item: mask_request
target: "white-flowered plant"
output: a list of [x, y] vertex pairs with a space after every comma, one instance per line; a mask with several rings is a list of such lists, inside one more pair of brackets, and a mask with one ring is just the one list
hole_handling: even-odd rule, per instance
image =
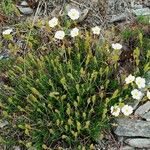
[[8, 35], [12, 33], [13, 29], [11, 28], [6, 30], [5, 30], [1, 33], [4, 35]]
[[139, 89], [144, 88], [145, 88], [145, 82], [146, 84], [145, 78], [137, 77], [135, 80], [136, 85], [137, 83], [138, 88], [141, 88]]
[[130, 74], [125, 80], [126, 84], [128, 84], [132, 83], [135, 79], [135, 77]]
[[[129, 76], [125, 78], [125, 84], [129, 84], [135, 82], [135, 83], [138, 87], [138, 89], [133, 89], [131, 92], [132, 98], [136, 100], [141, 100], [143, 97], [144, 99], [145, 91], [147, 91], [146, 96], [149, 100], [150, 98], [150, 92], [147, 88], [146, 86], [146, 82], [145, 78], [140, 77], [136, 77], [130, 74], [131, 75], [127, 75]], [[119, 106], [112, 106], [111, 109], [111, 113], [112, 115], [117, 117], [119, 115], [120, 111], [126, 116], [128, 116], [133, 113], [133, 107], [126, 104], [126, 106], [125, 104], [122, 108], [119, 104]], [[145, 88], [144, 90], [141, 88]]]
[[62, 40], [65, 36], [65, 32], [61, 30], [60, 31], [56, 31], [55, 36], [53, 36], [57, 39]]
[[52, 28], [56, 26], [57, 24], [58, 26], [58, 18], [55, 17], [50, 20], [49, 21], [49, 26]]
[[92, 28], [92, 30], [93, 34], [98, 35], [100, 34], [101, 28], [98, 26], [96, 26]]
[[112, 106], [111, 109], [111, 114], [116, 117], [119, 116], [120, 112], [121, 111], [119, 106]]
[[122, 45], [118, 43], [116, 43], [114, 44], [113, 42], [112, 47], [113, 49], [118, 50], [122, 49]]
[[127, 116], [128, 116], [133, 113], [133, 109], [132, 106], [126, 105], [124, 105], [121, 110], [124, 115]]
[[147, 95], [146, 93], [148, 99], [150, 100], [150, 91], [147, 91]]
[[116, 117], [120, 115], [120, 112], [124, 113], [123, 114], [123, 115], [128, 116], [132, 114], [133, 112], [133, 107], [128, 105], [124, 105], [123, 107], [116, 106], [112, 106], [111, 109], [111, 114]]
[[72, 29], [70, 33], [71, 37], [75, 37], [79, 35], [79, 29], [75, 27], [75, 28]]
[[140, 90], [136, 89], [135, 89], [131, 91], [132, 98], [137, 100], [141, 100], [143, 96], [143, 94]]
[[68, 11], [68, 15], [72, 20], [76, 20], [79, 19], [80, 15], [80, 13], [77, 9], [73, 8]]

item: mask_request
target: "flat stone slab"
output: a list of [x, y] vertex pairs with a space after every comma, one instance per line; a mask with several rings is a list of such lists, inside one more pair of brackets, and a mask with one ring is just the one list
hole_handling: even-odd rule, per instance
[[148, 8], [142, 8], [140, 9], [134, 9], [132, 10], [135, 15], [138, 16], [142, 16], [140, 15], [145, 16], [150, 15], [150, 9]]
[[149, 139], [147, 138], [136, 138], [134, 139], [130, 138], [126, 140], [125, 139], [125, 143], [126, 143], [131, 146], [134, 147], [139, 148], [143, 148], [141, 149], [146, 148], [150, 148], [150, 137]]
[[114, 131], [115, 134], [119, 136], [132, 137], [145, 137], [150, 138], [150, 122], [138, 120], [128, 119], [117, 119], [117, 125], [118, 125], [116, 129]]
[[22, 6], [26, 6], [24, 7], [28, 6], [28, 3], [26, 1], [22, 1], [20, 5]]
[[25, 15], [29, 15], [33, 13], [33, 9], [29, 7], [27, 7], [17, 6], [20, 12]]
[[[135, 148], [130, 146], [123, 146], [119, 149], [122, 150], [135, 150]], [[108, 150], [118, 150], [118, 148], [114, 147], [113, 147]]]
[[139, 5], [137, 4], [133, 6], [134, 7], [130, 6], [134, 9], [142, 9], [143, 7], [143, 5]]
[[141, 116], [143, 118], [147, 120], [145, 121], [150, 121], [150, 112], [148, 112]]
[[140, 116], [144, 114], [150, 110], [150, 101], [147, 102], [143, 105], [142, 105], [136, 110], [134, 114], [136, 115], [140, 115]]

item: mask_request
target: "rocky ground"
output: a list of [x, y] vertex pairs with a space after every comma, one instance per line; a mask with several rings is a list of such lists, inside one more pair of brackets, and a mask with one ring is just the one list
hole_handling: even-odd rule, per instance
[[[106, 1], [100, 0], [71, 0], [67, 1], [63, 0], [59, 0], [57, 1], [49, 1], [49, 4], [45, 1], [41, 1], [38, 3], [29, 3], [29, 1], [23, 1], [17, 4], [17, 9], [21, 12], [22, 20], [33, 20], [33, 18], [39, 19], [43, 18], [43, 20], [52, 16], [56, 16], [63, 15], [65, 9], [70, 9], [72, 6], [79, 10], [82, 14], [79, 21], [83, 26], [90, 25], [88, 26], [99, 25], [104, 30], [110, 26], [120, 24], [120, 28], [124, 24], [131, 23], [135, 16], [145, 15], [143, 16], [150, 16], [150, 0], [110, 0]], [[115, 128], [103, 139], [98, 141], [97, 150], [102, 150], [106, 149], [113, 150], [134, 150], [138, 149], [145, 150], [150, 150], [150, 101], [143, 103], [139, 102], [133, 105], [134, 109], [134, 115], [129, 118], [119, 118], [115, 120], [112, 124]], [[1, 31], [9, 26], [7, 19], [6, 22], [1, 21], [2, 25]], [[8, 57], [7, 51], [0, 52], [0, 59]], [[0, 130], [9, 123], [6, 122], [0, 122]], [[15, 150], [19, 150], [19, 147], [14, 147]], [[150, 75], [149, 77], [149, 84], [150, 82]]]
[[[90, 27], [97, 25], [101, 27], [102, 31], [102, 38], [103, 38], [108, 35], [105, 35], [106, 31], [111, 27], [115, 25], [120, 30], [124, 29], [130, 24], [134, 22], [136, 16], [140, 16], [142, 15], [146, 16], [150, 16], [150, 1], [148, 0], [131, 0], [106, 0], [108, 1], [102, 0], [85, 0], [87, 1], [81, 0], [63, 0], [53, 1], [49, 0], [45, 1], [41, 1], [37, 2], [32, 0], [26, 0], [28, 1], [23, 1], [20, 3], [16, 3], [15, 5], [18, 10], [21, 14], [17, 16], [12, 15], [8, 16], [9, 17], [3, 16], [0, 12], [0, 20], [1, 24], [0, 33], [4, 30], [8, 28], [14, 28], [16, 24], [26, 21], [30, 22], [36, 25], [36, 24], [39, 20], [44, 22], [49, 19], [53, 16], [62, 16], [66, 11], [67, 10], [73, 7], [79, 10], [81, 14], [81, 16], [79, 19], [78, 24], [86, 28]], [[5, 46], [4, 50], [0, 50], [0, 59], [1, 59], [8, 56], [7, 48]], [[108, 37], [110, 41], [114, 42], [120, 42], [115, 35], [117, 40], [115, 41], [115, 39], [110, 38], [115, 36]], [[2, 41], [1, 36], [0, 39]], [[22, 41], [19, 42], [22, 43]], [[19, 43], [18, 39], [17, 40]]]

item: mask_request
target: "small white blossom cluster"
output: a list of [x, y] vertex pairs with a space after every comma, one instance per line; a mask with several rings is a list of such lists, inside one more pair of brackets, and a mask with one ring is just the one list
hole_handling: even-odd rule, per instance
[[4, 35], [8, 35], [12, 33], [13, 29], [11, 28], [5, 30], [1, 33]]
[[58, 18], [55, 17], [53, 18], [49, 21], [49, 25], [52, 29], [53, 28], [58, 25]]
[[121, 44], [117, 43], [114, 44], [113, 42], [112, 47], [113, 49], [118, 50], [122, 49], [123, 46]]
[[97, 26], [93, 27], [92, 30], [93, 34], [98, 35], [100, 34], [101, 28]]
[[[135, 82], [138, 88], [139, 89], [135, 89], [131, 91], [132, 98], [138, 100], [142, 99], [144, 95], [144, 93], [140, 90], [146, 87], [146, 82], [145, 78], [140, 77], [136, 77], [136, 78], [130, 74], [125, 80], [126, 84], [129, 84]], [[150, 93], [147, 89], [147, 94], [146, 94], [148, 99], [150, 99]]]
[[126, 105], [125, 105], [121, 108], [118, 106], [112, 106], [111, 109], [111, 114], [116, 117], [120, 115], [121, 111], [125, 116], [128, 116], [133, 113], [133, 109], [132, 106]]
[[[80, 12], [76, 9], [73, 8], [68, 11], [68, 16], [71, 18], [69, 19], [75, 20], [79, 19], [80, 15]], [[54, 38], [61, 40], [63, 40], [63, 39], [65, 36], [65, 32], [63, 30], [59, 30], [58, 32], [57, 30], [54, 36]], [[49, 21], [49, 25], [52, 29], [53, 28], [59, 24], [58, 18], [55, 17], [50, 20]], [[71, 29], [70, 34], [70, 36], [74, 38], [75, 37], [79, 35], [79, 30], [76, 26], [75, 28]], [[93, 34], [98, 35], [100, 34], [100, 29], [101, 31], [100, 27], [96, 26], [92, 28], [92, 30]]]
[[[143, 98], [144, 94], [141, 90], [141, 89], [146, 87], [146, 82], [145, 78], [140, 77], [136, 77], [130, 74], [126, 79], [125, 77], [125, 83], [128, 84], [135, 82], [135, 84], [136, 84], [138, 88], [137, 89], [133, 89], [131, 92], [132, 98], [136, 100], [141, 100]], [[120, 112], [121, 112], [126, 116], [128, 116], [133, 113], [133, 109], [132, 106], [126, 105], [125, 105], [121, 108], [118, 106], [112, 106], [111, 109], [111, 114], [116, 117], [119, 116]], [[150, 100], [150, 91], [148, 90], [147, 89], [146, 95], [149, 100]]]
[[[67, 14], [71, 20], [75, 21], [75, 20], [79, 19], [80, 15], [80, 13], [77, 9], [73, 8], [69, 10]], [[65, 38], [65, 32], [63, 30], [60, 30], [56, 31], [56, 32], [54, 36], [55, 39], [63, 40], [64, 36]], [[48, 23], [51, 28], [52, 28], [56, 27], [59, 23], [59, 22], [58, 18], [54, 17], [53, 17]], [[79, 35], [79, 30], [76, 26], [75, 28], [71, 29], [70, 34], [70, 36], [74, 38], [75, 37]], [[98, 26], [94, 26], [96, 27], [92, 27], [91, 29], [94, 35], [99, 35], [101, 30], [102, 29]], [[10, 32], [14, 31], [10, 28], [11, 29], [4, 30], [2, 34], [4, 35], [8, 35], [12, 33]]]
[[73, 8], [68, 11], [68, 15], [72, 20], [76, 20], [79, 19], [80, 15], [79, 11], [77, 9]]

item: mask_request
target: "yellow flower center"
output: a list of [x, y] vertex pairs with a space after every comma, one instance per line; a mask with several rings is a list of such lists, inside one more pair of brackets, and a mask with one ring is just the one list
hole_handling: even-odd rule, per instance
[[76, 13], [72, 13], [73, 18], [75, 15], [76, 17]]
[[128, 108], [127, 110], [126, 108], [126, 112], [129, 112]]

